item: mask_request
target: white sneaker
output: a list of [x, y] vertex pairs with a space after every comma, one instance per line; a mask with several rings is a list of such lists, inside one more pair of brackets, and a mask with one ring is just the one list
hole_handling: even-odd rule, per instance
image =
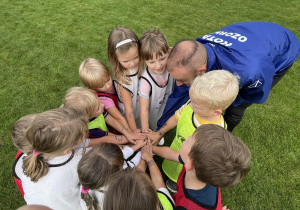
[[158, 144], [159, 145], [161, 146], [164, 145], [164, 137], [162, 137]]

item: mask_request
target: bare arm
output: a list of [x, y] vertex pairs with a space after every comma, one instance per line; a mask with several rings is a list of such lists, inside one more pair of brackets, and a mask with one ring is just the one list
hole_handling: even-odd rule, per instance
[[90, 139], [90, 142], [88, 146], [89, 147], [95, 146], [100, 144], [104, 142], [112, 143], [117, 144], [125, 144], [129, 142], [125, 136], [117, 135], [107, 135], [109, 136], [105, 136], [100, 138], [94, 138]]
[[150, 133], [148, 136], [151, 140], [152, 142], [152, 144], [156, 144], [156, 142], [158, 142], [164, 135], [164, 134], [176, 126], [178, 122], [178, 121], [174, 114], [172, 117], [168, 119], [166, 123], [162, 126], [160, 130], [155, 132]]
[[144, 132], [148, 131], [149, 127], [149, 99], [148, 99], [141, 97], [140, 98], [140, 116], [141, 120], [142, 132]]
[[153, 183], [154, 183], [156, 189], [162, 188], [166, 188], [163, 178], [160, 171], [153, 158], [152, 150], [152, 146], [150, 141], [148, 141], [148, 142], [142, 149], [142, 159], [145, 160], [149, 169], [151, 178]]
[[165, 159], [170, 160], [175, 162], [179, 162], [178, 158], [179, 154], [180, 153], [176, 151], [169, 147], [163, 147], [153, 146], [152, 149], [153, 153], [154, 153], [159, 156]]
[[126, 130], [124, 126], [109, 114], [108, 114], [105, 119], [106, 122], [111, 126], [121, 133], [125, 135], [129, 142], [135, 144], [135, 139], [139, 139], [144, 140], [146, 137], [146, 135], [141, 133], [133, 133]]
[[114, 118], [122, 124], [127, 131], [129, 128], [129, 126], [126, 120], [117, 108], [118, 107], [114, 106], [108, 109], [107, 110], [108, 113]]
[[138, 130], [136, 125], [134, 113], [132, 102], [131, 95], [131, 93], [122, 87], [120, 87], [120, 92], [121, 98], [123, 102], [125, 109], [125, 115], [128, 123], [131, 130], [132, 131], [134, 132]]

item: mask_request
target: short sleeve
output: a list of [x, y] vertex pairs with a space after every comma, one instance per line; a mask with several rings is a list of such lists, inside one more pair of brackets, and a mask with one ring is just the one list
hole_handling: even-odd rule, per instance
[[111, 98], [103, 96], [99, 97], [99, 98], [104, 105], [104, 106], [106, 110], [112, 107], [116, 106], [114, 102]]
[[140, 88], [139, 95], [144, 98], [149, 99], [150, 97], [151, 87], [150, 85], [145, 79], [141, 78], [140, 81]]

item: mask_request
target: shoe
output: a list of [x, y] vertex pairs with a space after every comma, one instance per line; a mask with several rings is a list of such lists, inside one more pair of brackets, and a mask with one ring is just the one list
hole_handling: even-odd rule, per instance
[[169, 191], [173, 193], [177, 193], [176, 183], [173, 181], [169, 179], [166, 181], [166, 185]]
[[164, 145], [164, 137], [162, 137], [158, 144], [159, 145], [161, 146]]

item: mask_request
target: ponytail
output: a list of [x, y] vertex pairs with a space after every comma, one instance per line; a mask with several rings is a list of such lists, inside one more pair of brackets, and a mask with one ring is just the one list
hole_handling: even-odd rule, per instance
[[43, 155], [39, 154], [34, 151], [33, 152], [33, 153], [23, 158], [23, 166], [22, 166], [24, 174], [32, 179], [31, 180], [31, 181], [36, 182], [47, 174], [49, 170], [49, 166], [45, 159]]
[[91, 195], [87, 192], [90, 190], [85, 190], [82, 186], [81, 191], [81, 197], [85, 202], [88, 210], [100, 210], [100, 208], [97, 201], [94, 199], [92, 199]]

